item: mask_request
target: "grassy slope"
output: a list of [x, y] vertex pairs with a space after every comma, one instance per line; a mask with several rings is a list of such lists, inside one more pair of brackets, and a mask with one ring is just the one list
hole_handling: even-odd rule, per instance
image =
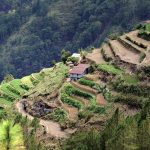
[[57, 66], [54, 71], [52, 68], [47, 68], [42, 70], [41, 72], [32, 74], [32, 75], [24, 77], [21, 79], [15, 79], [8, 83], [7, 83], [0, 85], [0, 95], [1, 93], [0, 102], [0, 106], [2, 107], [11, 106], [14, 100], [19, 99], [25, 94], [28, 92], [26, 88], [24, 88], [24, 85], [28, 87], [29, 91], [34, 92], [32, 91], [36, 91], [39, 93], [44, 91], [47, 90], [47, 92], [50, 92], [50, 87], [52, 86], [51, 90], [58, 88], [58, 87], [64, 78], [65, 75], [68, 69], [64, 65], [60, 63], [61, 64], [57, 64]]

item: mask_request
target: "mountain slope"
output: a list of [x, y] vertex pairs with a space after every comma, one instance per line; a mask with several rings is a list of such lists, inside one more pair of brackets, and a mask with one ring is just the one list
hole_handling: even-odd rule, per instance
[[130, 1], [114, 0], [61, 0], [54, 1], [42, 0], [31, 0], [33, 1], [26, 0], [24, 1], [14, 0], [1, 1], [2, 4], [0, 8], [0, 44], [1, 42], [0, 49], [1, 54], [0, 67], [1, 70], [0, 75], [1, 80], [3, 76], [8, 73], [12, 73], [16, 77], [20, 77], [29, 74], [33, 72], [38, 71], [44, 67], [47, 67], [51, 65], [51, 60], [60, 60], [60, 51], [64, 48], [70, 51], [76, 51], [80, 48], [85, 48], [92, 45], [99, 47], [101, 43], [109, 34], [113, 33], [118, 34], [121, 32], [131, 29], [137, 22], [148, 19], [150, 16], [150, 4], [149, 0], [143, 1], [143, 3], [139, 0]]

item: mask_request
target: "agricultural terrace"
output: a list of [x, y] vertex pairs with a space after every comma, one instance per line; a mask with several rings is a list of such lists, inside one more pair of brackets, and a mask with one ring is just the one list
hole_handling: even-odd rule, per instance
[[[11, 106], [15, 100], [20, 99], [21, 99], [22, 96], [27, 94], [28, 93], [32, 93], [35, 89], [38, 93], [49, 92], [49, 93], [51, 92], [59, 87], [63, 81], [68, 70], [68, 68], [64, 65], [61, 63], [59, 64], [57, 64], [54, 68], [50, 68], [44, 69], [40, 72], [38, 73], [34, 73], [28, 76], [26, 76], [21, 79], [15, 79], [9, 82], [10, 83], [5, 83], [0, 85], [0, 103], [1, 111], [3, 107], [4, 108]], [[47, 91], [43, 91], [46, 90], [43, 88], [47, 88]], [[52, 88], [49, 88], [50, 87]]]
[[117, 68], [112, 65], [108, 64], [99, 64], [97, 68], [100, 72], [101, 71], [114, 75], [121, 75], [123, 72], [123, 70]]
[[[39, 83], [26, 94], [28, 96], [32, 97], [40, 95], [51, 94], [57, 92], [58, 92], [58, 90], [62, 85], [64, 81], [65, 77], [66, 79], [66, 75], [68, 72], [68, 67], [62, 63], [58, 63], [57, 65], [52, 68], [54, 69], [42, 70], [41, 75], [44, 74], [42, 78]], [[35, 77], [35, 74], [32, 74], [33, 77], [32, 78], [34, 77], [34, 81], [35, 79], [39, 81], [39, 79], [42, 77], [37, 76], [37, 73]]]
[[[83, 113], [86, 112], [88, 114], [92, 114], [92, 113], [100, 115], [105, 113], [106, 112], [106, 108], [97, 104], [96, 97], [96, 96], [87, 92], [85, 88], [85, 90], [83, 89], [77, 88], [72, 84], [66, 84], [62, 87], [61, 94], [61, 100], [63, 104], [63, 105], [68, 106], [68, 110], [69, 108], [73, 108], [77, 109], [78, 112], [77, 113], [78, 117], [80, 118]], [[67, 110], [67, 108], [65, 107], [63, 108]], [[75, 118], [70, 118], [73, 119]]]

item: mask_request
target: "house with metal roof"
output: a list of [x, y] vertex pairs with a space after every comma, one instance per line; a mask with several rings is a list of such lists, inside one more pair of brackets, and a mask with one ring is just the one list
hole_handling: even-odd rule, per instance
[[74, 68], [69, 71], [71, 81], [72, 80], [77, 80], [81, 78], [86, 74], [89, 72], [90, 65], [88, 64], [79, 64], [79, 65], [74, 67]]

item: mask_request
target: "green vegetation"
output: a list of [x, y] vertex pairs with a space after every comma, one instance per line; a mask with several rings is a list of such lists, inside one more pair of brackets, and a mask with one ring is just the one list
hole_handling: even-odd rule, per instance
[[135, 75], [123, 74], [122, 77], [122, 81], [123, 79], [125, 83], [132, 84], [138, 84], [139, 80], [137, 76]]
[[99, 114], [104, 114], [105, 113], [105, 109], [106, 108], [102, 107], [95, 105], [93, 105], [89, 107], [86, 109], [94, 113]]
[[148, 32], [150, 32], [150, 23], [149, 23], [145, 25], [145, 30]]
[[148, 23], [144, 25], [140, 28], [140, 32], [138, 34], [140, 37], [145, 39], [149, 41], [150, 41], [150, 23]]
[[80, 109], [83, 107], [81, 102], [78, 101], [69, 97], [67, 94], [62, 92], [61, 95], [61, 100], [62, 102], [77, 108]]
[[123, 71], [117, 68], [112, 65], [108, 64], [99, 64], [97, 68], [99, 71], [103, 71], [110, 74], [115, 75], [119, 75], [123, 73]]
[[117, 109], [112, 117], [107, 122], [106, 126], [103, 131], [97, 132], [93, 134], [90, 134], [94, 131], [90, 131], [90, 133], [88, 133], [88, 131], [79, 132], [66, 141], [64, 145], [64, 149], [67, 150], [72, 149], [77, 150], [81, 148], [83, 150], [89, 150], [93, 149], [93, 147], [97, 150], [102, 150], [111, 148], [112, 150], [121, 149], [131, 150], [132, 149], [149, 149], [150, 145], [149, 141], [150, 139], [150, 135], [149, 137], [150, 131], [146, 129], [148, 129], [150, 119], [149, 116], [150, 102], [147, 102], [142, 109], [142, 111], [138, 114], [134, 116], [130, 117], [123, 116]]
[[50, 0], [52, 1], [44, 0], [33, 0], [32, 3], [28, 0], [23, 1], [13, 0], [1, 0], [0, 5], [0, 34], [1, 50], [3, 54], [0, 61], [0, 78], [1, 80], [6, 73], [10, 72], [17, 78], [36, 72], [40, 70], [44, 67], [47, 67], [51, 64], [52, 60], [60, 61], [60, 54], [62, 49], [73, 51], [83, 48], [83, 49], [91, 47], [98, 47], [104, 40], [108, 35], [117, 35], [124, 32], [129, 30], [137, 24], [138, 22], [149, 19], [150, 5], [149, 0], [138, 0], [132, 1], [100, 0], [76, 0], [76, 2], [73, 0], [67, 1], [69, 0]]
[[90, 80], [86, 80], [85, 78], [82, 78], [78, 80], [79, 83], [83, 85], [88, 86], [92, 88], [95, 86], [95, 82]]
[[115, 81], [115, 79], [112, 83], [113, 88], [115, 91], [122, 92], [128, 94], [128, 93], [133, 94], [139, 96], [148, 97], [150, 96], [150, 92], [148, 91], [150, 91], [150, 87], [148, 86], [146, 86], [138, 84], [129, 84], [123, 81], [118, 79], [118, 80]]
[[92, 95], [81, 91], [77, 89], [70, 85], [66, 86], [64, 90], [65, 90], [66, 94], [70, 95], [68, 96], [75, 95], [76, 95], [84, 98], [88, 100], [92, 100], [93, 98], [93, 96]]
[[68, 67], [62, 63], [59, 63], [55, 65], [52, 70], [48, 71], [50, 72], [46, 74], [45, 75], [40, 82], [36, 84], [37, 85], [33, 87], [26, 95], [29, 95], [30, 97], [35, 96], [37, 96], [41, 94], [41, 95], [48, 94], [58, 91], [58, 90], [61, 86], [62, 85], [67, 73], [68, 73]]
[[100, 85], [94, 82], [95, 81], [88, 80], [84, 78], [82, 78], [78, 80], [79, 83], [86, 86], [90, 86], [89, 87], [94, 89], [100, 93], [104, 96], [105, 100], [108, 100], [108, 102], [111, 98], [111, 93], [108, 88], [104, 85]]
[[56, 108], [51, 114], [46, 117], [46, 118], [51, 119], [52, 119], [57, 122], [62, 123], [64, 123], [66, 121], [67, 115], [67, 111], [66, 113], [63, 109], [59, 108]]
[[0, 128], [0, 142], [1, 150], [24, 150], [26, 149], [24, 145], [24, 141], [22, 129], [20, 125], [18, 124], [14, 124], [13, 122], [9, 121], [3, 121], [2, 123], [1, 121]]

